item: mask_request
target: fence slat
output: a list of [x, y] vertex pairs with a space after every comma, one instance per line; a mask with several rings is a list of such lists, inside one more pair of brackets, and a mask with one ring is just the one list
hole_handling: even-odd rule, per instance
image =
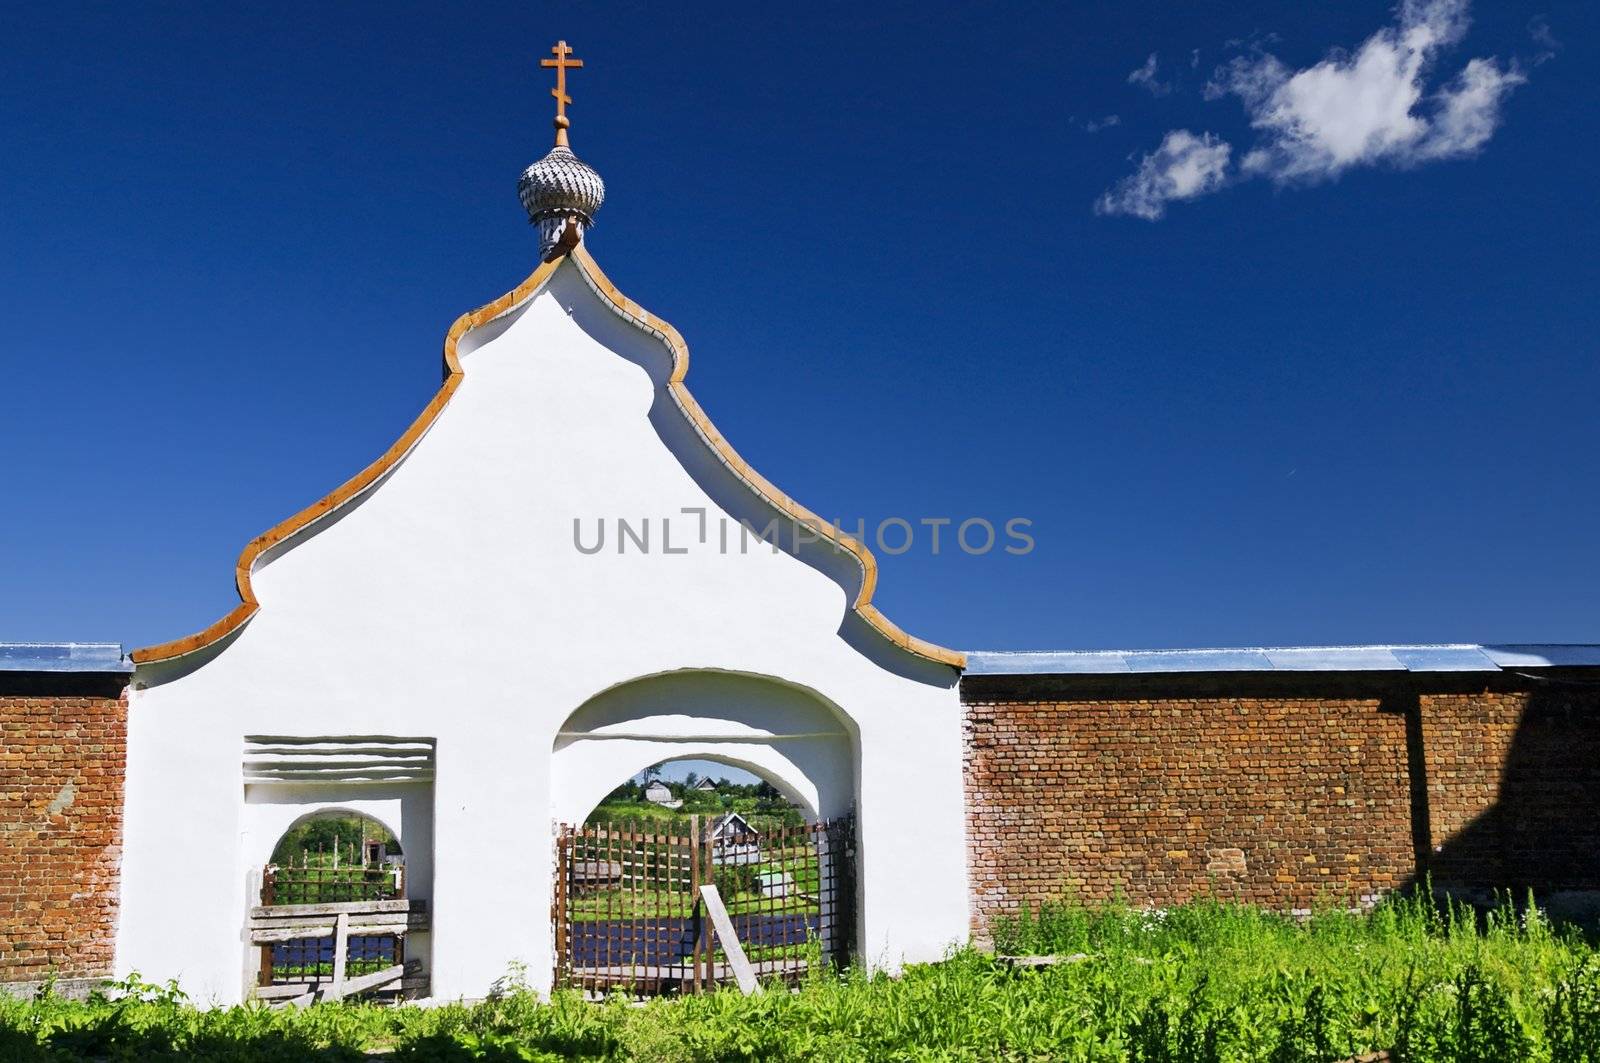
[[760, 992], [760, 986], [746, 956], [717, 889], [716, 885], [702, 885], [700, 892], [712, 921], [722, 939], [722, 946], [742, 993], [747, 996]]
[[348, 952], [349, 924], [350, 917], [348, 913], [340, 912], [336, 917], [334, 936], [334, 950], [333, 971], [331, 983], [324, 995], [325, 999], [343, 999]]

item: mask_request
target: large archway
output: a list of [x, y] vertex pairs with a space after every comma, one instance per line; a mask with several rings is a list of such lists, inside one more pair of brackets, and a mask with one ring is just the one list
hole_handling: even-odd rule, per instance
[[[558, 828], [558, 860], [552, 901], [557, 914], [556, 983], [602, 992], [621, 987], [639, 993], [680, 992], [731, 979], [743, 969], [765, 977], [796, 978], [818, 962], [841, 963], [855, 945], [854, 805], [858, 774], [856, 729], [844, 713], [814, 692], [767, 676], [695, 670], [644, 677], [601, 691], [573, 712], [555, 737], [551, 805]], [[757, 783], [690, 793], [683, 782], [633, 785], [613, 822], [590, 817], [604, 799], [618, 800], [618, 785], [655, 765], [686, 760], [725, 766]]]

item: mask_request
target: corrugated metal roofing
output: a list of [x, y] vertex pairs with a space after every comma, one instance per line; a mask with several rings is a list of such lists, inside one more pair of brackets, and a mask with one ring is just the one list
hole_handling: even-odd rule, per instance
[[1505, 669], [1559, 667], [1600, 667], [1600, 645], [1393, 645], [1125, 651], [968, 652], [967, 675], [1034, 675], [1306, 671], [1327, 672], [1370, 671], [1450, 672], [1470, 671], [1491, 672]]
[[51, 672], [132, 673], [134, 664], [124, 655], [121, 645], [116, 643], [0, 643], [0, 671], [15, 672]]

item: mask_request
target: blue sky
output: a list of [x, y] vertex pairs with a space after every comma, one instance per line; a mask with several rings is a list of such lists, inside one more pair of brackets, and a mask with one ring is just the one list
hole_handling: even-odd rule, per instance
[[590, 248], [623, 290], [679, 326], [693, 349], [692, 389], [743, 455], [791, 494], [829, 518], [1029, 518], [1037, 545], [1030, 555], [882, 554], [878, 605], [908, 631], [957, 648], [1086, 648], [1392, 641], [1600, 641], [1600, 441], [1595, 172], [1600, 159], [1592, 80], [1600, 15], [1587, 4], [1165, 3], [976, 5], [476, 5], [470, 16], [435, 5], [13, 5], [0, 15], [0, 347], [9, 398], [0, 428], [0, 639], [158, 641], [199, 630], [235, 604], [231, 568], [244, 542], [335, 486], [387, 447], [437, 388], [442, 333], [457, 315], [504, 292], [532, 268], [535, 244], [514, 193], [517, 174], [549, 147], [549, 81], [536, 62], [559, 35], [589, 64], [573, 76], [573, 146], [609, 184]]

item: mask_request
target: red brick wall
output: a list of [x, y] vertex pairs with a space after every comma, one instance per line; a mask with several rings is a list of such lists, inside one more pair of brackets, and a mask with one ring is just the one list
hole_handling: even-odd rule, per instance
[[1283, 908], [1305, 908], [1320, 902], [1362, 903], [1415, 880], [1424, 867], [1439, 885], [1600, 888], [1600, 829], [1585, 812], [1600, 796], [1600, 689], [1497, 675], [1466, 679], [1345, 675], [1281, 676], [966, 677], [963, 681], [969, 861], [975, 931], [982, 935], [991, 917], [1060, 897], [1165, 905], [1209, 895]]
[[112, 965], [118, 892], [127, 716], [122, 677], [0, 675], [0, 920], [0, 983], [35, 980], [53, 974], [64, 979], [110, 974]]
[[1575, 684], [1507, 681], [1498, 689], [1451, 693], [1424, 693], [1421, 697], [1422, 758], [1428, 793], [1429, 871], [1438, 882], [1542, 891], [1600, 889], [1600, 684], [1600, 676], [1589, 675]]

